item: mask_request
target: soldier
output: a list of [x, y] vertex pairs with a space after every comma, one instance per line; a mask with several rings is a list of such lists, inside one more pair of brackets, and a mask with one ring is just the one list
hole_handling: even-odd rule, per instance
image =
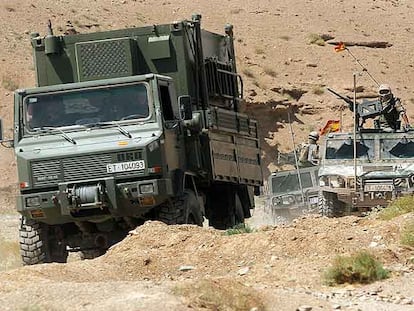
[[319, 147], [317, 144], [317, 142], [319, 138], [319, 133], [315, 131], [313, 131], [309, 133], [308, 138], [308, 142], [303, 144], [302, 145], [299, 152], [299, 166], [302, 167], [308, 167], [315, 166], [319, 164]]
[[395, 131], [401, 129], [401, 122], [400, 117], [404, 120], [404, 129], [409, 130], [410, 126], [405, 110], [401, 103], [400, 99], [394, 96], [389, 85], [385, 84], [381, 84], [378, 89], [379, 98], [382, 108], [383, 113], [374, 120], [376, 128], [380, 128], [387, 131]]

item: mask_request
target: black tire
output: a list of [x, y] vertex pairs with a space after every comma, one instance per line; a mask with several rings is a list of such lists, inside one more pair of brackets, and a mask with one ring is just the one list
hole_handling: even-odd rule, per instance
[[63, 233], [59, 226], [50, 226], [46, 224], [40, 223], [22, 216], [19, 230], [20, 240], [20, 251], [22, 259], [24, 265], [32, 265], [41, 263], [60, 262], [62, 263], [67, 261], [68, 253], [66, 249], [66, 245], [63, 241]]
[[232, 189], [229, 189], [228, 192], [221, 192], [220, 201], [215, 201], [216, 206], [214, 206], [214, 210], [209, 221], [210, 221], [210, 225], [217, 229], [223, 230], [228, 229], [240, 224], [243, 224], [245, 219], [243, 208], [238, 192]]
[[319, 211], [320, 215], [325, 216], [331, 218], [336, 217], [340, 217], [345, 215], [345, 205], [343, 202], [339, 201], [336, 193], [328, 192], [324, 191], [320, 191], [319, 194], [319, 198], [318, 202], [319, 206]]
[[170, 225], [181, 224], [192, 224], [202, 226], [203, 222], [203, 216], [195, 193], [191, 190], [186, 189], [181, 197], [173, 199], [171, 201], [161, 205], [158, 216], [158, 219], [163, 222]]

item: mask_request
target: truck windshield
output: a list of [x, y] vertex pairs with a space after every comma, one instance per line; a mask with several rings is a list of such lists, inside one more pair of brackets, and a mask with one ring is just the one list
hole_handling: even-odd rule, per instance
[[[293, 171], [287, 175], [277, 176], [272, 177], [271, 181], [272, 185], [272, 194], [287, 193], [285, 192], [300, 191], [300, 186], [297, 171]], [[312, 183], [311, 174], [310, 172], [303, 172], [305, 173], [300, 173], [302, 186], [304, 188], [309, 188], [313, 187]]]
[[381, 141], [381, 159], [408, 158], [414, 157], [414, 141], [410, 140], [406, 138], [400, 139], [385, 139]]
[[147, 118], [149, 115], [148, 94], [146, 86], [143, 82], [138, 84], [95, 88], [79, 90], [38, 94], [26, 96], [24, 100], [25, 124], [29, 130], [40, 129], [50, 127], [60, 127], [76, 125], [83, 125], [94, 124], [102, 122], [120, 121]]
[[[325, 159], [353, 159], [354, 155], [354, 145], [353, 140], [349, 138], [345, 140], [333, 140], [327, 141]], [[374, 139], [367, 139], [365, 140], [358, 140], [356, 145], [357, 147], [357, 158], [370, 160], [374, 158], [375, 154], [374, 149]]]

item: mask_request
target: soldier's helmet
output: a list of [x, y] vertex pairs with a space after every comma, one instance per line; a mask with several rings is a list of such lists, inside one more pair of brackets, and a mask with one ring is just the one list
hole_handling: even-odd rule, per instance
[[309, 133], [308, 138], [308, 139], [313, 141], [316, 142], [319, 138], [319, 133], [317, 131], [313, 131]]
[[387, 101], [391, 99], [393, 96], [390, 86], [387, 84], [381, 84], [378, 89], [378, 93], [380, 97], [383, 101]]

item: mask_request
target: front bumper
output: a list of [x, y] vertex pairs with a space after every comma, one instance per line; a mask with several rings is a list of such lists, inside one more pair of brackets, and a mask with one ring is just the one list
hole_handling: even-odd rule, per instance
[[93, 180], [71, 183], [60, 183], [57, 190], [40, 191], [35, 193], [21, 194], [17, 196], [17, 211], [29, 218], [37, 219], [52, 224], [58, 224], [72, 222], [75, 220], [85, 220], [98, 221], [109, 217], [140, 216], [144, 214], [154, 207], [162, 203], [169, 197], [173, 196], [173, 189], [171, 179], [156, 179], [122, 182], [118, 182], [113, 178], [107, 178], [105, 179]]

